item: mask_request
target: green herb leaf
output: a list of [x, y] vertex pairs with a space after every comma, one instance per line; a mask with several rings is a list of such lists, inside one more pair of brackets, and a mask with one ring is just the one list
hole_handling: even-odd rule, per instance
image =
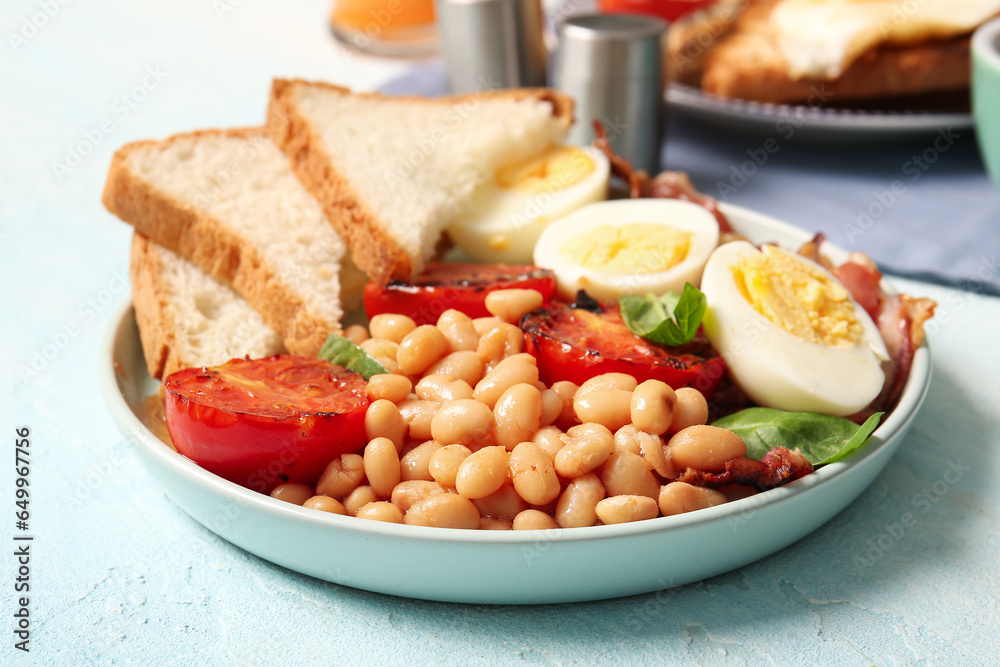
[[680, 295], [671, 292], [659, 297], [649, 293], [644, 297], [633, 295], [620, 296], [619, 303], [623, 321], [632, 332], [646, 339], [663, 345], [674, 346], [682, 345], [692, 340], [696, 334], [706, 310], [707, 300], [704, 294], [690, 283], [686, 283]]
[[820, 464], [826, 464], [835, 462], [844, 458], [850, 453], [866, 444], [871, 434], [877, 427], [884, 413], [880, 412], [872, 415], [865, 421], [847, 443], [836, 453], [832, 456], [820, 462]]
[[334, 334], [330, 334], [317, 355], [320, 358], [358, 373], [368, 380], [375, 375], [389, 373], [386, 369], [363, 349], [353, 343], [347, 338]]
[[860, 427], [846, 418], [812, 413], [794, 412], [758, 407], [744, 410], [715, 421], [713, 425], [735, 431], [747, 445], [747, 456], [759, 460], [772, 448], [780, 446], [793, 450], [798, 448], [806, 459], [815, 466], [837, 461], [865, 444], [884, 413], [875, 413]]

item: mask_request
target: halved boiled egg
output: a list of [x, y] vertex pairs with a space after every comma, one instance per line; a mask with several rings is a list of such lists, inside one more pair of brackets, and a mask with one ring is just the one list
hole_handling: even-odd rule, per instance
[[758, 405], [792, 411], [813, 412], [844, 416], [860, 411], [879, 394], [886, 379], [882, 364], [889, 359], [881, 334], [869, 316], [828, 271], [804, 257], [766, 244], [760, 249], [742, 240], [720, 246], [711, 256], [705, 268], [701, 287], [709, 304], [703, 323], [706, 335], [728, 365], [733, 378]]
[[690, 202], [673, 199], [628, 199], [593, 203], [550, 224], [538, 239], [534, 254], [534, 264], [555, 272], [560, 297], [570, 301], [581, 288], [598, 301], [610, 302], [625, 294], [663, 294], [669, 291], [680, 292], [686, 281], [698, 286], [703, 267], [718, 243], [719, 229], [715, 217], [704, 208]]
[[499, 169], [494, 179], [477, 188], [464, 212], [453, 221], [448, 229], [449, 236], [467, 255], [479, 261], [495, 263], [529, 264], [537, 239], [551, 221], [566, 215], [589, 203], [607, 199], [610, 165], [607, 157], [597, 149], [559, 146], [534, 159]]

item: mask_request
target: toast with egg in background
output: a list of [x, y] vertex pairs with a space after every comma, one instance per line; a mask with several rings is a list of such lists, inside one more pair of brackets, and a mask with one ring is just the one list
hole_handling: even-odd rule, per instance
[[409, 280], [419, 273], [424, 263], [435, 255], [447, 226], [465, 210], [478, 186], [493, 179], [501, 167], [535, 158], [563, 142], [572, 120], [573, 103], [570, 97], [549, 89], [514, 89], [443, 98], [389, 97], [374, 93], [355, 93], [333, 85], [295, 80], [274, 80], [267, 123], [278, 146], [288, 155], [296, 175], [323, 207], [328, 219], [350, 248], [357, 266], [382, 285], [393, 279]]
[[285, 348], [280, 338], [246, 300], [193, 264], [135, 231], [130, 253], [130, 274], [135, 315], [146, 363], [151, 377], [161, 379], [182, 368], [219, 365], [233, 358], [249, 355], [253, 358], [261, 358], [284, 352]]
[[[667, 59], [678, 82], [699, 83], [704, 91], [723, 97], [775, 103], [806, 103], [831, 107], [865, 105], [865, 101], [899, 99], [920, 106], [967, 104], [964, 94], [969, 85], [970, 68], [969, 39], [974, 29], [1000, 12], [999, 0], [923, 0], [907, 3], [890, 0], [744, 0], [725, 15], [730, 21], [707, 15], [696, 19], [672, 40]], [[699, 50], [694, 47], [711, 39], [715, 42]]]
[[[341, 293], [360, 295], [363, 278], [351, 263], [343, 242], [326, 220], [320, 206], [295, 178], [283, 153], [277, 149], [264, 128], [212, 130], [177, 135], [162, 141], [144, 141], [123, 146], [113, 156], [103, 195], [104, 206], [151, 241], [183, 257], [242, 297], [278, 335], [286, 348], [294, 354], [315, 355], [330, 332], [339, 332], [342, 315]], [[196, 331], [141, 313], [145, 306], [137, 305], [140, 326], [151, 322], [158, 333], [145, 332], [151, 341], [150, 374], [155, 375], [171, 365], [169, 350], [180, 350], [184, 341], [195, 350], [202, 345], [194, 339]], [[132, 273], [136, 304], [172, 302], [156, 286], [155, 263], [142, 252]], [[201, 325], [211, 324], [223, 306], [214, 296], [195, 303], [205, 317]], [[144, 276], [143, 268], [155, 267], [151, 275]], [[253, 350], [234, 349], [238, 357]], [[172, 283], [160, 280], [161, 287]], [[169, 329], [174, 329], [172, 345]]]

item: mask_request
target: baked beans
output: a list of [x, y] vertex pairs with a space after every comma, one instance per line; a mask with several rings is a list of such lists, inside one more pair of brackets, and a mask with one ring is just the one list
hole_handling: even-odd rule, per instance
[[365, 474], [372, 489], [379, 498], [390, 498], [393, 489], [401, 480], [401, 469], [398, 449], [393, 441], [385, 437], [376, 437], [369, 442], [364, 451], [363, 461]]
[[409, 437], [416, 440], [426, 440], [431, 438], [433, 417], [441, 406], [439, 402], [414, 399], [407, 399], [398, 403], [398, 410], [408, 426]]
[[492, 437], [495, 422], [493, 414], [489, 407], [481, 402], [473, 399], [460, 399], [443, 404], [434, 414], [431, 424], [431, 432], [435, 440], [445, 444], [461, 444], [471, 448], [477, 447]]
[[464, 351], [477, 351], [480, 336], [477, 332], [471, 318], [459, 310], [449, 309], [442, 313], [437, 322], [437, 326], [448, 341], [451, 352]]
[[392, 523], [403, 523], [403, 513], [401, 509], [393, 503], [385, 501], [374, 501], [366, 504], [358, 509], [355, 516], [360, 519], [366, 519]]
[[476, 386], [474, 392], [474, 398], [485, 404], [491, 409], [495, 406], [500, 397], [507, 389], [519, 383], [534, 384], [540, 378], [535, 358], [528, 354], [517, 354], [501, 360]]
[[473, 529], [480, 527], [480, 515], [478, 510], [471, 500], [460, 495], [444, 493], [425, 496], [414, 503], [404, 515], [404, 524], [437, 527]]
[[430, 458], [443, 446], [439, 441], [429, 440], [408, 451], [400, 460], [400, 480], [432, 480], [429, 470]]
[[747, 455], [746, 445], [739, 435], [726, 429], [707, 425], [694, 425], [681, 430], [670, 438], [668, 446], [672, 461], [681, 467], [688, 467], [707, 472], [723, 472], [727, 461]]
[[568, 443], [558, 451], [554, 459], [555, 470], [562, 476], [566, 478], [576, 478], [591, 472], [603, 464], [612, 454], [614, 450], [614, 440], [608, 433], [583, 433], [578, 437], [572, 437]]
[[360, 346], [364, 351], [374, 358], [385, 357], [396, 360], [398, 355], [399, 347], [399, 343], [390, 340], [377, 338], [371, 338], [361, 343]]
[[668, 432], [675, 433], [690, 426], [706, 424], [708, 417], [708, 404], [704, 396], [696, 389], [687, 387], [676, 390], [675, 395], [677, 401], [674, 410], [673, 418]]
[[448, 355], [430, 367], [426, 373], [447, 376], [454, 380], [461, 380], [474, 387], [482, 378], [485, 372], [485, 366], [475, 351], [458, 351]]
[[533, 505], [543, 505], [557, 498], [560, 492], [560, 483], [554, 465], [546, 453], [534, 442], [522, 442], [513, 448], [509, 458], [510, 473], [514, 489], [524, 500]]
[[379, 338], [389, 340], [399, 344], [404, 338], [404, 337], [415, 329], [417, 325], [410, 317], [400, 314], [377, 314], [370, 319], [369, 326], [369, 330], [373, 338]]
[[306, 501], [314, 496], [314, 492], [313, 488], [305, 484], [297, 483], [285, 483], [274, 488], [270, 494], [270, 497], [297, 505], [303, 505]]
[[512, 530], [542, 530], [555, 528], [559, 527], [554, 517], [551, 515], [536, 509], [527, 509], [515, 516], [512, 522]]
[[369, 379], [366, 389], [366, 394], [370, 400], [375, 401], [382, 399], [390, 401], [397, 404], [406, 399], [412, 389], [412, 382], [405, 376], [388, 373], [373, 376]]
[[542, 395], [535, 386], [524, 383], [518, 383], [507, 389], [497, 401], [493, 411], [495, 423], [495, 438], [497, 443], [511, 450], [518, 444], [529, 439], [541, 427], [544, 405]]
[[361, 484], [365, 474], [363, 457], [357, 454], [343, 454], [332, 460], [327, 466], [317, 482], [316, 489], [317, 495], [323, 495], [338, 498], [345, 496]]
[[646, 462], [641, 456], [625, 451], [616, 451], [608, 459], [601, 472], [601, 480], [606, 490], [608, 496], [629, 495], [640, 495], [656, 499], [660, 489], [660, 485]]
[[394, 444], [397, 454], [402, 451], [405, 436], [407, 432], [407, 424], [396, 405], [392, 402], [384, 399], [379, 399], [371, 403], [366, 411], [365, 422], [366, 436], [370, 442], [378, 438], [387, 439]]
[[541, 383], [535, 357], [524, 353], [524, 335], [513, 323], [540, 304], [541, 295], [531, 290], [502, 290], [491, 293], [486, 306], [494, 316], [473, 319], [454, 309], [443, 312], [435, 325], [416, 325], [410, 317], [388, 314], [372, 317], [369, 327], [349, 327], [345, 332], [390, 372], [371, 377], [365, 390], [370, 402], [364, 418], [368, 442], [361, 454], [341, 454], [329, 463], [314, 487], [290, 482], [274, 488], [273, 498], [314, 509], [379, 521], [427, 526], [497, 530], [539, 530], [631, 522], [708, 507], [755, 493], [752, 487], [732, 485], [716, 490], [675, 481], [688, 467], [708, 473], [724, 471], [726, 462], [746, 454], [746, 446], [735, 433], [707, 425], [707, 400], [694, 388], [673, 389], [658, 380], [639, 381], [622, 373], [604, 373], [578, 385], [568, 381]]
[[462, 461], [456, 474], [455, 487], [459, 494], [471, 499], [484, 497], [498, 490], [508, 478], [508, 454], [505, 448], [501, 446], [489, 446], [472, 453]]
[[438, 328], [432, 325], [420, 325], [405, 336], [400, 343], [396, 357], [400, 372], [406, 375], [421, 374], [451, 351], [448, 340]]
[[302, 506], [308, 508], [340, 515], [346, 515], [347, 511], [344, 505], [336, 499], [321, 495], [311, 497], [304, 502]]
[[370, 503], [380, 500], [371, 487], [367, 485], [357, 487], [353, 490], [344, 498], [343, 503], [346, 512], [351, 516], [356, 516], [357, 511], [362, 507]]
[[556, 508], [555, 519], [558, 525], [563, 528], [576, 527], [593, 526], [597, 519], [596, 504], [605, 497], [605, 490], [599, 478], [594, 474], [588, 474], [572, 480], [559, 497]]
[[370, 337], [369, 332], [364, 326], [355, 324], [348, 326], [344, 331], [342, 335], [356, 345], [359, 345]]
[[596, 504], [595, 511], [598, 517], [605, 524], [612, 524], [623, 523], [654, 518], [658, 513], [657, 501], [652, 498], [640, 495], [618, 495], [603, 499]]
[[541, 293], [532, 289], [503, 289], [490, 292], [485, 298], [485, 306], [488, 312], [507, 323], [517, 323], [522, 316], [542, 306], [544, 299]]
[[631, 421], [638, 430], [659, 435], [667, 431], [673, 419], [674, 410], [677, 403], [676, 392], [668, 385], [658, 380], [647, 380], [636, 387], [631, 394], [630, 411]]
[[399, 482], [394, 488], [390, 498], [392, 503], [396, 505], [404, 512], [408, 511], [413, 504], [424, 497], [441, 493], [446, 493], [447, 489], [436, 481], [418, 480], [408, 480]]
[[695, 486], [682, 482], [672, 482], [663, 486], [658, 495], [658, 507], [663, 516], [669, 516], [714, 506], [724, 503], [728, 500], [725, 495], [717, 490]]
[[463, 461], [473, 453], [469, 448], [460, 444], [451, 444], [443, 447], [435, 452], [429, 461], [428, 470], [435, 482], [443, 486], [454, 487], [459, 467]]
[[492, 328], [481, 335], [476, 351], [481, 361], [490, 368], [506, 358], [524, 351], [524, 335], [519, 327], [501, 321]]
[[440, 374], [428, 374], [419, 380], [414, 388], [414, 392], [418, 399], [435, 401], [441, 403], [462, 399], [471, 399], [473, 395], [473, 388], [463, 380], [452, 379], [450, 375]]

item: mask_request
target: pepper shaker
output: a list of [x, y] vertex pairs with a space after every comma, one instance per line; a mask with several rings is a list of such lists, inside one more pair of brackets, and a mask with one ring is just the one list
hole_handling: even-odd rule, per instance
[[558, 29], [559, 40], [553, 67], [554, 87], [574, 97], [576, 101], [575, 121], [567, 142], [578, 145], [588, 145], [594, 138], [593, 120], [604, 124], [612, 148], [634, 166], [653, 174], [659, 172], [664, 116], [662, 42], [668, 23], [654, 17], [626, 14], [596, 14], [570, 17]]
[[502, 88], [544, 86], [546, 81], [547, 54], [544, 42], [542, 8], [539, 0], [437, 0], [437, 14], [443, 53], [445, 59], [449, 85], [452, 93], [465, 93]]

